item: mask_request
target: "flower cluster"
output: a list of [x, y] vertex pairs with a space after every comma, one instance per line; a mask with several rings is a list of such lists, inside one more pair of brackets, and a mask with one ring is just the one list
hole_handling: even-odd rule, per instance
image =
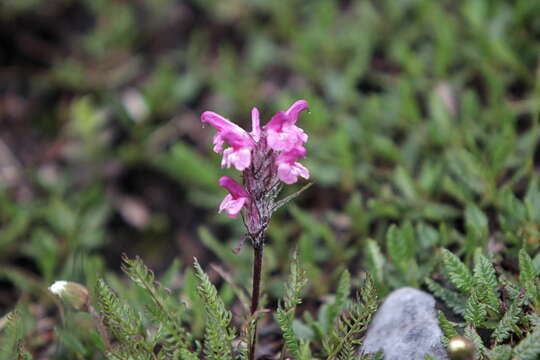
[[[211, 125], [218, 131], [213, 140], [214, 152], [223, 154], [221, 167], [234, 167], [243, 174], [243, 186], [231, 178], [225, 176], [220, 179], [219, 185], [230, 191], [220, 205], [219, 212], [225, 211], [229, 217], [236, 218], [243, 207], [247, 209], [247, 223], [248, 229], [252, 234], [262, 229], [260, 224], [264, 224], [271, 213], [276, 190], [281, 182], [291, 185], [297, 181], [298, 177], [309, 178], [309, 170], [297, 161], [306, 156], [306, 150], [304, 146], [308, 139], [308, 135], [296, 125], [300, 113], [308, 107], [306, 100], [298, 100], [288, 110], [277, 112], [267, 124], [261, 128], [258, 108], [252, 109], [252, 131], [248, 132], [229, 120], [211, 111], [204, 112], [201, 116], [201, 121]], [[229, 146], [224, 149], [225, 142]]]

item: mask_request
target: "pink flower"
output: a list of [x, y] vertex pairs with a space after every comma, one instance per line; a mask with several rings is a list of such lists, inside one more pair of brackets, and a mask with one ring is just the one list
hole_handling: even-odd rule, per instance
[[219, 179], [219, 185], [229, 191], [229, 193], [223, 200], [220, 205], [219, 210], [220, 214], [224, 209], [228, 216], [232, 218], [236, 218], [238, 214], [249, 199], [249, 195], [244, 189], [241, 185], [231, 178], [226, 176], [224, 176]]
[[267, 142], [269, 147], [276, 151], [289, 151], [295, 147], [300, 146], [308, 140], [308, 137], [303, 130], [295, 125], [301, 111], [307, 108], [307, 102], [304, 100], [299, 100], [292, 105], [286, 112], [279, 112], [266, 124], [265, 128], [267, 135]]
[[[299, 100], [292, 104], [286, 111], [276, 113], [267, 124], [261, 128], [259, 110], [254, 107], [251, 112], [252, 128], [250, 133], [229, 120], [211, 111], [204, 112], [201, 116], [201, 121], [212, 125], [218, 131], [213, 140], [215, 152], [223, 154], [221, 167], [234, 167], [243, 173], [243, 186], [228, 177], [221, 177], [219, 185], [227, 189], [229, 193], [220, 204], [219, 212], [225, 211], [232, 218], [236, 218], [239, 212], [246, 206], [245, 223], [250, 234], [260, 233], [260, 228], [266, 226], [267, 220], [272, 213], [274, 198], [264, 194], [271, 194], [277, 179], [289, 185], [297, 182], [299, 176], [306, 179], [310, 177], [309, 170], [301, 164], [297, 160], [306, 156], [306, 150], [304, 146], [308, 139], [308, 135], [296, 125], [300, 113], [308, 107], [306, 100]], [[225, 142], [229, 147], [223, 149]]]
[[223, 151], [223, 158], [220, 166], [229, 168], [232, 164], [237, 170], [241, 171], [245, 170], [251, 164], [251, 152], [253, 148], [253, 144], [251, 140], [234, 132], [226, 132], [221, 135], [221, 138], [228, 143], [232, 146]]
[[[242, 171], [251, 165], [251, 151], [254, 146], [252, 138], [245, 130], [227, 119], [213, 112], [207, 111], [201, 115], [201, 121], [212, 125], [218, 132], [214, 138], [214, 150], [217, 154], [223, 152], [222, 167], [230, 167], [232, 164], [237, 170]], [[231, 146], [223, 151], [223, 145], [225, 141]]]
[[295, 161], [300, 158], [305, 157], [306, 153], [305, 148], [298, 146], [287, 152], [284, 152], [279, 155], [276, 160], [277, 170], [277, 175], [280, 180], [287, 184], [292, 184], [296, 182], [299, 176], [308, 179], [310, 175], [308, 170], [305, 166]]

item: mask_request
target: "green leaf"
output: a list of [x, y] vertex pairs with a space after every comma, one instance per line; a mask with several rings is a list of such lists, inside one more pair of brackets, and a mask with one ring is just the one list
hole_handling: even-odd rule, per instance
[[520, 274], [519, 276], [522, 286], [525, 286], [527, 282], [531, 281], [535, 279], [537, 275], [537, 273], [531, 258], [528, 254], [525, 249], [521, 249], [519, 253], [519, 262]]
[[480, 302], [477, 296], [475, 291], [469, 298], [465, 310], [464, 317], [466, 321], [470, 324], [474, 325], [476, 327], [480, 327], [486, 319], [487, 312], [486, 305]]
[[351, 286], [350, 281], [350, 274], [348, 270], [344, 270], [339, 279], [335, 297], [333, 302], [329, 305], [326, 314], [326, 320], [324, 325], [323, 323], [323, 328], [326, 324], [326, 331], [330, 330], [333, 326], [338, 316], [347, 304], [348, 299], [350, 295]]
[[279, 303], [276, 315], [277, 321], [283, 333], [284, 345], [282, 352], [289, 351], [295, 359], [301, 358], [301, 344], [294, 329], [294, 319], [296, 306], [301, 303], [301, 297], [303, 290], [307, 284], [307, 279], [304, 271], [299, 264], [296, 250], [290, 263], [290, 273], [289, 278], [285, 286], [285, 297], [283, 303]]
[[226, 310], [225, 305], [218, 295], [217, 289], [210, 281], [207, 275], [202, 269], [196, 259], [194, 259], [194, 267], [196, 275], [199, 280], [199, 284], [197, 288], [198, 294], [204, 305], [207, 318], [205, 333], [204, 353], [207, 359], [214, 360], [231, 360], [233, 351], [232, 344], [235, 337], [235, 330], [231, 327], [232, 317], [232, 313]]
[[191, 337], [181, 325], [183, 310], [183, 306], [172, 300], [172, 297], [169, 290], [164, 288], [159, 282], [155, 281], [155, 277], [152, 271], [146, 267], [140, 258], [130, 259], [124, 256], [123, 261], [122, 269], [135, 284], [144, 289], [151, 299], [151, 303], [147, 304], [146, 309], [154, 321], [158, 324], [162, 332], [158, 334], [162, 338], [164, 350], [172, 353], [175, 349], [182, 348], [188, 348], [191, 341]]
[[73, 333], [66, 329], [56, 328], [55, 331], [56, 335], [59, 339], [61, 343], [73, 353], [79, 356], [87, 356], [87, 351], [84, 345]]
[[426, 277], [425, 282], [431, 292], [437, 297], [444, 301], [445, 304], [450, 308], [457, 314], [462, 315], [465, 313], [465, 309], [466, 299], [460, 294], [445, 288], [440, 285], [434, 281]]
[[464, 336], [472, 341], [476, 350], [475, 353], [475, 359], [481, 359], [481, 355], [485, 353], [486, 349], [483, 343], [482, 339], [477, 332], [474, 327], [473, 327], [469, 325], [465, 327], [464, 332]]
[[112, 290], [102, 279], [99, 279], [96, 288], [97, 296], [100, 310], [104, 317], [104, 324], [113, 335], [121, 342], [127, 346], [135, 347], [140, 344], [140, 341], [133, 341], [134, 336], [138, 335], [142, 326], [140, 317], [135, 314], [133, 310], [123, 302], [121, 302], [117, 295]]
[[490, 290], [494, 291], [498, 288], [498, 283], [495, 270], [491, 261], [489, 260], [479, 252], [477, 252], [475, 258], [475, 266], [473, 271], [475, 280], [485, 282], [488, 286]]
[[383, 267], [385, 262], [385, 259], [377, 243], [374, 240], [370, 239], [366, 241], [366, 252], [368, 264], [371, 273], [378, 287], [382, 287], [384, 283]]
[[6, 321], [5, 327], [3, 330], [2, 336], [0, 339], [0, 360], [13, 360], [16, 356], [17, 350], [23, 339], [24, 334], [22, 324], [22, 320], [21, 315], [19, 311], [16, 310], [6, 315], [6, 317], [1, 319], [2, 321]]
[[512, 355], [512, 347], [508, 345], [501, 345], [495, 347], [487, 352], [488, 358], [491, 360], [510, 360], [510, 359]]
[[492, 334], [492, 338], [495, 339], [496, 343], [500, 344], [510, 336], [510, 334], [515, 332], [519, 334], [522, 333], [517, 326], [520, 318], [521, 312], [521, 306], [524, 301], [518, 299], [512, 302], [512, 303], [499, 322], [497, 326]]
[[537, 360], [540, 355], [540, 329], [536, 329], [536, 330], [528, 334], [514, 349], [514, 360]]
[[445, 335], [448, 338], [454, 337], [459, 335], [455, 328], [457, 324], [452, 322], [447, 319], [443, 312], [439, 310], [437, 316], [439, 323], [439, 324]]
[[465, 217], [467, 232], [472, 236], [479, 238], [482, 244], [487, 240], [488, 232], [488, 220], [486, 216], [477, 206], [473, 204], [469, 204], [465, 210]]
[[472, 289], [474, 285], [474, 280], [468, 268], [460, 261], [458, 257], [449, 251], [443, 248], [442, 252], [445, 269], [449, 279], [456, 288], [468, 294]]

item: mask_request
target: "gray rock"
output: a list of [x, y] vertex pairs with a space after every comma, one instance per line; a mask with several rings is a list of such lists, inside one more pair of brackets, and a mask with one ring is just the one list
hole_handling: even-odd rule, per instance
[[362, 346], [362, 353], [366, 354], [384, 350], [384, 360], [423, 360], [426, 353], [440, 360], [447, 360], [448, 358], [445, 348], [440, 344], [440, 338], [443, 334], [440, 328], [436, 317], [435, 302], [434, 298], [429, 294], [413, 288], [404, 288], [393, 291], [387, 298], [379, 309], [370, 325], [364, 342]]

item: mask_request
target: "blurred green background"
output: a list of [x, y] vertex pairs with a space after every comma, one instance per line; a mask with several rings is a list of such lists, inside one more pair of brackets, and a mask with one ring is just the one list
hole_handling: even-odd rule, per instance
[[[258, 106], [264, 121], [299, 98], [308, 100], [310, 111], [302, 114], [299, 124], [309, 135], [307, 165], [316, 184], [272, 219], [265, 256], [269, 302], [279, 295], [293, 247], [298, 247], [311, 279], [308, 306], [317, 307], [322, 295], [332, 291], [338, 274], [346, 267], [354, 274], [369, 269], [382, 295], [401, 285], [423, 286], [423, 279], [437, 271], [436, 249], [444, 245], [469, 261], [477, 246], [491, 253], [502, 270], [515, 271], [517, 249], [525, 247], [540, 270], [540, 124], [540, 2], [536, 0], [386, 1], [172, 0], [2, 0], [0, 8], [0, 316], [23, 302], [37, 318], [51, 315], [51, 301], [45, 288], [56, 279], [79, 281], [92, 288], [98, 275], [118, 284], [124, 280], [119, 274], [120, 254], [139, 255], [158, 273], [190, 266], [195, 255], [205, 264], [217, 262], [248, 288], [250, 248], [235, 256], [231, 251], [242, 233], [241, 223], [216, 212], [225, 191], [217, 186], [218, 177], [237, 173], [219, 168], [220, 157], [211, 151], [212, 128], [200, 126], [199, 114], [210, 109], [246, 127], [252, 106]], [[397, 242], [412, 243], [408, 263], [394, 263]], [[223, 287], [229, 303], [234, 302], [231, 290]], [[194, 278], [189, 271], [179, 282]], [[286, 188], [287, 194], [298, 189], [299, 185]], [[210, 271], [217, 284], [221, 277]]]

